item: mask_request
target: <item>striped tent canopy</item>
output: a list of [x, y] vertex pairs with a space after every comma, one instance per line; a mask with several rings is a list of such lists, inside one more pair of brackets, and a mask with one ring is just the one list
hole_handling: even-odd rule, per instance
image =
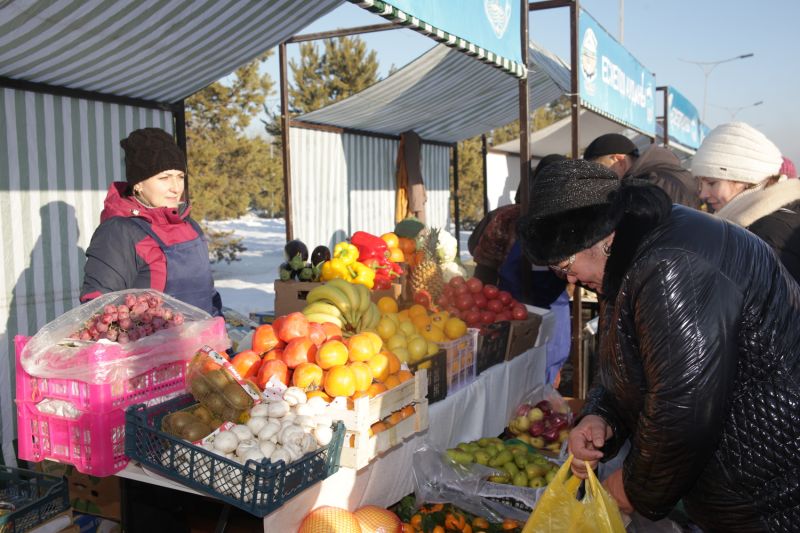
[[341, 4], [343, 0], [318, 0], [301, 2], [293, 0], [17, 0], [0, 2], [0, 77], [166, 103], [177, 102], [217, 80], [266, 51]]
[[[301, 116], [297, 120], [392, 135], [414, 129], [423, 139], [451, 143], [481, 134], [514, 121], [519, 116], [518, 97], [518, 80], [499, 70], [443, 45], [438, 45], [419, 58], [380, 82], [353, 96], [322, 109]], [[540, 107], [558, 98], [570, 89], [569, 67], [561, 59], [532, 42], [529, 49], [529, 93], [531, 110]]]

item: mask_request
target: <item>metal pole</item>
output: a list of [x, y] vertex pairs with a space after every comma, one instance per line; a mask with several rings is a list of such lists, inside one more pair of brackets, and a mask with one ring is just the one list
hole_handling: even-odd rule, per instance
[[455, 233], [456, 235], [457, 253], [456, 257], [460, 257], [460, 216], [459, 193], [459, 181], [458, 158], [458, 144], [454, 143], [452, 148], [453, 152], [452, 159], [453, 163], [454, 197]]
[[668, 96], [668, 87], [657, 87], [657, 90], [663, 91], [663, 103], [664, 107], [663, 126], [663, 142], [665, 147], [669, 147], [669, 119]]
[[286, 51], [286, 42], [281, 42], [279, 46], [279, 69], [280, 85], [281, 119], [282, 155], [284, 186], [284, 212], [286, 235], [287, 242], [293, 240], [292, 214], [291, 203], [291, 178], [289, 128], [290, 128], [288, 94], [287, 56]]
[[[180, 102], [176, 103], [172, 111], [173, 115], [175, 132], [176, 142], [183, 152], [188, 164], [188, 156], [186, 134], [185, 109], [185, 100], [181, 100]], [[189, 176], [187, 171], [184, 177], [184, 197], [185, 201], [189, 202]]]
[[[585, 398], [588, 390], [588, 369], [583, 356], [583, 347], [582, 338], [583, 328], [581, 288], [575, 285], [573, 292], [572, 315], [572, 344], [571, 357], [573, 368], [573, 395], [579, 398]], [[579, 68], [578, 47], [579, 38], [578, 34], [579, 22], [579, 0], [575, 1], [570, 7], [570, 26], [571, 88], [572, 114], [571, 118], [572, 150], [571, 157], [576, 160], [579, 155], [579, 119], [580, 105], [578, 72]]]
[[[529, 200], [528, 177], [530, 153], [529, 138], [529, 118], [530, 120], [528, 85], [528, 77], [518, 80], [519, 96], [520, 152], [519, 150], [520, 167], [519, 179], [520, 201], [523, 213], [527, 212]], [[520, 0], [521, 6], [521, 24], [520, 33], [522, 62], [527, 68], [528, 60], [528, 0]]]
[[624, 44], [624, 0], [619, 0], [619, 40], [620, 44]]
[[484, 202], [484, 217], [489, 211], [488, 183], [487, 158], [487, 139], [485, 134], [481, 135], [482, 150], [482, 159]]

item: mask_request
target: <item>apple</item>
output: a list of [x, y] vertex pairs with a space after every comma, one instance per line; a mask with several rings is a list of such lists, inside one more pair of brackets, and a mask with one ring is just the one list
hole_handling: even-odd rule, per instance
[[527, 415], [531, 422], [542, 421], [544, 418], [544, 413], [539, 407], [528, 408]]
[[529, 403], [524, 403], [519, 405], [515, 412], [515, 416], [527, 416], [532, 407]]
[[552, 413], [549, 418], [550, 424], [551, 425], [559, 430], [561, 430], [569, 427], [569, 418], [567, 415], [559, 413]]
[[569, 436], [569, 430], [561, 430], [559, 433], [558, 438], [559, 442], [563, 442], [567, 440]]
[[496, 299], [499, 293], [499, 289], [494, 285], [488, 284], [483, 286], [483, 293], [485, 297], [489, 300]]
[[522, 432], [528, 431], [531, 425], [530, 420], [525, 416], [520, 416], [514, 419], [514, 420], [518, 429]]
[[535, 405], [535, 407], [539, 408], [545, 415], [549, 415], [553, 412], [552, 406], [548, 400], [542, 400]]
[[533, 436], [530, 440], [529, 444], [535, 448], [540, 449], [544, 448], [546, 443], [545, 442], [543, 438], [539, 436]]
[[547, 443], [552, 443], [558, 441], [559, 430], [555, 427], [552, 426], [545, 429], [541, 434]]
[[540, 437], [545, 429], [545, 424], [543, 420], [531, 422], [528, 432], [533, 437]]

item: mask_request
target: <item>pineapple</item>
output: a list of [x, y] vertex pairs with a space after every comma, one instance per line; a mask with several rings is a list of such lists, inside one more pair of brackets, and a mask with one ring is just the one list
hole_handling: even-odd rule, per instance
[[422, 247], [424, 254], [423, 260], [411, 271], [409, 279], [413, 293], [420, 291], [427, 291], [433, 299], [433, 301], [437, 301], [442, 292], [444, 285], [443, 273], [437, 257], [436, 249], [438, 244], [439, 234], [439, 229], [432, 228], [424, 239], [424, 243]]

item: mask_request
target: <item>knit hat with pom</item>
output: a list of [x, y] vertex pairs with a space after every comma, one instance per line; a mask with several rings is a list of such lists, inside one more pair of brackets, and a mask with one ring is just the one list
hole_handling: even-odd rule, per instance
[[125, 161], [126, 179], [131, 190], [138, 183], [167, 170], [178, 170], [186, 173], [186, 161], [184, 153], [177, 145], [170, 134], [160, 128], [144, 128], [132, 132], [127, 138], [119, 142], [125, 153]]
[[764, 134], [745, 123], [734, 122], [721, 125], [712, 130], [705, 138], [692, 160], [692, 174], [696, 177], [727, 180], [752, 184], [758, 184], [770, 177], [778, 175], [783, 162], [780, 151]]

